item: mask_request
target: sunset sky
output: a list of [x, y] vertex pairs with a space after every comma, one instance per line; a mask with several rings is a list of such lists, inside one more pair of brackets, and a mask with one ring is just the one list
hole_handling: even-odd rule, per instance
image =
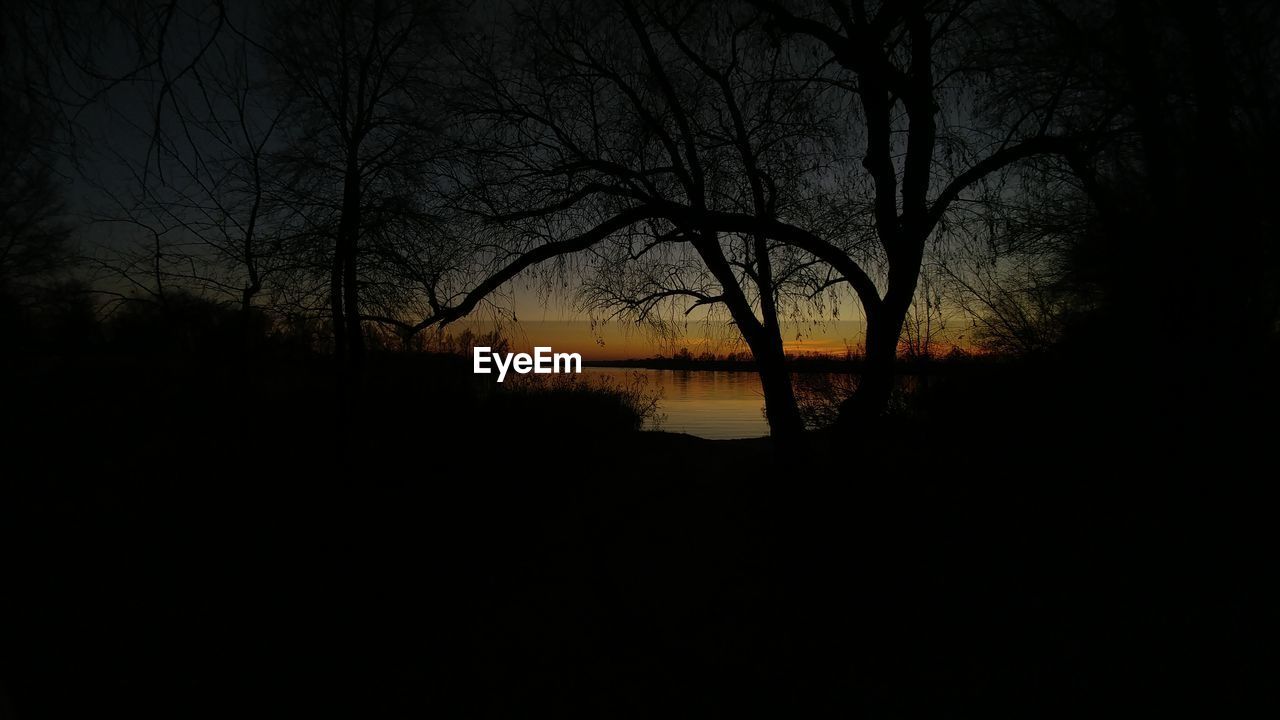
[[[702, 323], [693, 323], [678, 337], [671, 338], [661, 337], [645, 328], [615, 322], [602, 325], [594, 325], [588, 320], [521, 320], [515, 323], [504, 323], [501, 328], [505, 336], [511, 339], [514, 350], [528, 350], [535, 346], [548, 346], [557, 351], [581, 353], [585, 360], [614, 360], [669, 355], [685, 346], [695, 355], [708, 351], [718, 354], [745, 351], [745, 345], [735, 341], [727, 332], [713, 328], [705, 329]], [[807, 331], [798, 340], [794, 331], [784, 338], [788, 353], [805, 353], [814, 352], [843, 355], [847, 344], [855, 345], [861, 341], [861, 322], [835, 322], [817, 331]], [[488, 331], [494, 328], [493, 322], [474, 320], [457, 323], [450, 328], [450, 332], [458, 333], [469, 327], [479, 331]]]
[[[646, 327], [617, 321], [594, 325], [585, 313], [575, 309], [571, 297], [541, 299], [533, 293], [516, 289], [508, 298], [501, 313], [478, 311], [466, 320], [452, 324], [446, 332], [457, 334], [469, 329], [478, 332], [490, 332], [496, 327], [511, 340], [514, 350], [528, 350], [536, 346], [549, 346], [557, 351], [581, 353], [585, 360], [615, 360], [670, 355], [685, 346], [696, 355], [707, 351], [718, 354], [746, 351], [733, 325], [722, 320], [707, 322], [705, 315], [695, 312], [683, 323], [674, 337], [665, 337]], [[863, 342], [864, 324], [851, 299], [841, 311], [841, 319], [821, 322], [784, 323], [783, 340], [788, 353], [816, 353], [843, 355], [849, 347], [857, 348]], [[514, 314], [516, 321], [493, 319], [498, 314]]]

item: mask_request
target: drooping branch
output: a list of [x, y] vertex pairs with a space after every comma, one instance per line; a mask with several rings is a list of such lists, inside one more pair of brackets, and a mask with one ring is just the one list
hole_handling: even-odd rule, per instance
[[690, 315], [696, 308], [721, 302], [725, 299], [723, 295], [708, 295], [697, 290], [686, 288], [672, 288], [653, 292], [641, 297], [622, 300], [618, 302], [623, 307], [613, 313], [612, 317], [619, 317], [627, 310], [637, 311], [641, 317], [648, 315], [657, 303], [665, 299], [686, 297], [694, 300], [685, 310], [684, 315]]
[[1001, 148], [957, 176], [947, 185], [930, 207], [925, 228], [926, 233], [931, 231], [941, 219], [949, 206], [964, 190], [986, 177], [1022, 160], [1037, 156], [1050, 155], [1071, 155], [1079, 151], [1080, 143], [1077, 139], [1058, 136], [1040, 135], [1018, 143]]
[[365, 319], [394, 325], [410, 332], [417, 332], [433, 325], [447, 325], [467, 315], [490, 294], [525, 270], [550, 259], [586, 250], [616, 233], [642, 221], [659, 217], [654, 209], [641, 206], [624, 210], [587, 231], [568, 239], [547, 243], [522, 254], [481, 281], [456, 305], [441, 307], [430, 316], [411, 326], [406, 323], [382, 316], [364, 316]]
[[[432, 315], [413, 325], [386, 316], [364, 315], [365, 319], [395, 326], [410, 333], [435, 325], [446, 325], [468, 314], [490, 294], [525, 270], [548, 260], [586, 250], [615, 234], [645, 220], [666, 220], [676, 225], [679, 233], [695, 239], [698, 232], [760, 235], [808, 253], [833, 267], [852, 288], [866, 308], [876, 308], [882, 300], [877, 289], [867, 272], [843, 250], [805, 229], [776, 219], [741, 213], [701, 210], [669, 201], [654, 201], [623, 211], [573, 238], [543, 244], [519, 256], [481, 281], [457, 305], [434, 307]], [[713, 256], [709, 260], [726, 271], [716, 275], [723, 287], [732, 277], [727, 270], [731, 265], [707, 243], [699, 252]], [[725, 288], [725, 293], [731, 293], [734, 288]], [[725, 296], [714, 299], [724, 302]]]
[[880, 296], [875, 284], [866, 272], [843, 250], [805, 229], [773, 218], [723, 211], [707, 211], [699, 214], [689, 208], [672, 203], [662, 203], [664, 216], [678, 224], [711, 227], [721, 232], [751, 234], [760, 233], [769, 238], [811, 254], [829, 264], [839, 272], [852, 287], [864, 305], [874, 307], [880, 303]]

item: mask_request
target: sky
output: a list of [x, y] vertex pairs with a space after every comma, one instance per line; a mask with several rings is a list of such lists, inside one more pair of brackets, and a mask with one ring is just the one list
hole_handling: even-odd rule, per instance
[[[552, 347], [555, 351], [580, 353], [585, 360], [603, 361], [670, 356], [686, 347], [695, 356], [707, 352], [719, 355], [748, 351], [732, 323], [722, 320], [709, 321], [697, 312], [685, 323], [667, 333], [660, 333], [651, 328], [626, 321], [594, 322], [583, 312], [574, 307], [571, 286], [550, 298], [521, 286], [518, 279], [499, 312], [476, 310], [470, 317], [446, 327], [446, 333], [457, 335], [468, 330], [478, 333], [497, 331], [510, 341], [513, 351], [530, 351], [537, 346]], [[785, 350], [791, 355], [818, 354], [841, 357], [851, 350], [860, 351], [866, 327], [851, 297], [841, 309], [841, 319], [802, 322], [784, 321], [782, 331]], [[943, 353], [953, 345], [967, 346], [965, 336], [966, 324], [954, 314], [937, 341]]]
[[[508, 287], [503, 303], [508, 314], [520, 319], [503, 321], [500, 329], [516, 349], [531, 349], [535, 346], [550, 346], [557, 351], [581, 353], [587, 360], [612, 360], [669, 355], [687, 347], [693, 354], [742, 352], [746, 349], [734, 328], [723, 321], [713, 322], [698, 319], [699, 313], [669, 335], [660, 335], [650, 329], [625, 322], [594, 323], [573, 304], [574, 287], [564, 288], [557, 298], [526, 288], [519, 279]], [[131, 182], [128, 170], [120, 164], [124, 157], [140, 164], [148, 155], [149, 144], [142, 130], [149, 128], [147, 113], [151, 108], [146, 89], [123, 86], [112, 94], [110, 106], [91, 107], [82, 119], [88, 127], [91, 141], [110, 149], [111, 153], [96, 153], [79, 169], [93, 180], [75, 178], [69, 191], [74, 205], [84, 212], [103, 201], [104, 193], [123, 192]], [[864, 337], [860, 311], [850, 293], [840, 309], [840, 320], [783, 324], [783, 338], [786, 351], [792, 354], [819, 353], [839, 356], [860, 345]], [[129, 229], [98, 224], [85, 229], [84, 237], [113, 247], [130, 241]], [[453, 326], [452, 331], [494, 329], [492, 314], [474, 313], [474, 317]], [[130, 58], [113, 58], [126, 65]]]
[[[513, 351], [528, 351], [537, 346], [552, 347], [555, 351], [580, 353], [585, 360], [607, 361], [669, 355], [687, 347], [695, 356], [707, 351], [719, 355], [747, 350], [745, 345], [733, 337], [732, 328], [706, 328], [700, 323], [693, 323], [676, 337], [662, 337], [642, 327], [616, 322], [599, 325], [586, 320], [521, 320], [514, 323], [503, 323], [499, 328], [504, 337], [510, 338]], [[831, 355], [844, 355], [847, 345], [854, 346], [861, 342], [862, 330], [860, 321], [831, 322], [816, 330], [802, 330], [797, 326], [785, 327], [784, 344], [788, 354], [821, 353]], [[470, 329], [480, 332], [493, 330], [496, 326], [490, 321], [476, 319], [457, 323], [448, 332], [458, 333]]]
[[[511, 282], [501, 298], [490, 296], [495, 306], [477, 309], [469, 317], [446, 328], [446, 332], [455, 335], [470, 330], [481, 334], [497, 330], [510, 341], [513, 351], [530, 351], [536, 346], [548, 346], [559, 352], [578, 352], [587, 360], [604, 361], [669, 356], [686, 347], [695, 356], [707, 351], [718, 355], [748, 351], [736, 329], [722, 312], [717, 319], [708, 320], [703, 307], [696, 310], [677, 327], [665, 333], [628, 321], [595, 322], [575, 304], [575, 288], [572, 282], [550, 294], [537, 289], [537, 283], [526, 283], [519, 278]], [[783, 322], [783, 339], [788, 354], [818, 353], [843, 357], [849, 348], [858, 348], [863, 341], [864, 324], [851, 296], [841, 309], [841, 319], [829, 319], [823, 322]]]
[[[578, 352], [587, 360], [601, 361], [669, 356], [686, 347], [695, 355], [708, 352], [720, 355], [748, 350], [735, 329], [726, 319], [708, 321], [702, 307], [668, 337], [647, 327], [624, 321], [596, 322], [576, 306], [573, 283], [549, 295], [536, 289], [537, 283], [527, 283], [518, 278], [508, 284], [508, 292], [501, 298], [491, 297], [500, 311], [476, 309], [469, 318], [451, 325], [446, 332], [457, 333], [470, 329], [476, 332], [489, 332], [498, 329], [516, 351], [527, 351], [536, 346], [547, 346], [562, 352]], [[843, 357], [849, 350], [860, 351], [865, 333], [862, 311], [849, 290], [842, 294], [838, 318], [812, 319], [805, 322], [783, 321], [782, 334], [786, 353], [795, 355], [815, 353]], [[948, 308], [944, 328], [935, 335], [938, 350], [945, 353], [954, 345], [968, 350], [970, 323], [957, 308]]]

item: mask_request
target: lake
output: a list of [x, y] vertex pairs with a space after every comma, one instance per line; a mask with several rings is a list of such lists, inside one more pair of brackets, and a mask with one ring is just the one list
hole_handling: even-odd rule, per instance
[[665, 416], [657, 429], [672, 432], [681, 432], [709, 439], [730, 439], [760, 437], [768, 434], [768, 426], [763, 413], [763, 395], [758, 375], [754, 372], [701, 370], [667, 370], [611, 367], [583, 367], [583, 375], [590, 377], [608, 376], [616, 382], [627, 382], [631, 377], [641, 376], [648, 387], [661, 392], [659, 415]]

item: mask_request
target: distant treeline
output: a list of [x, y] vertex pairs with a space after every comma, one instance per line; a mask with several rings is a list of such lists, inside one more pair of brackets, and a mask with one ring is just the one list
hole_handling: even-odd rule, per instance
[[[0, 331], [13, 352], [34, 356], [112, 353], [218, 356], [252, 354], [331, 355], [333, 339], [328, 318], [277, 312], [267, 308], [247, 307], [181, 290], [169, 291], [161, 300], [135, 299], [103, 303], [93, 290], [80, 282], [67, 282], [42, 289], [37, 296], [20, 297], [0, 291]], [[484, 345], [503, 351], [510, 347], [510, 340], [497, 330], [487, 332], [468, 329], [456, 333], [439, 330], [406, 334], [371, 323], [367, 330], [370, 351], [464, 356], [473, 346]]]

